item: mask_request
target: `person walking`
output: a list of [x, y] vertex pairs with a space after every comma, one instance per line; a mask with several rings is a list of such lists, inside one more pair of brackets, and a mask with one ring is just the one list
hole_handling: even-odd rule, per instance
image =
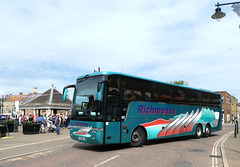
[[56, 128], [57, 135], [60, 135], [60, 131], [61, 119], [59, 116], [59, 114], [56, 114], [55, 124]]
[[22, 114], [20, 114], [18, 118], [19, 126], [21, 126], [21, 121], [22, 117], [21, 119]]
[[67, 128], [70, 122], [70, 113], [67, 117], [66, 121], [65, 122], [65, 128]]
[[44, 126], [45, 123], [44, 123], [42, 115], [40, 115], [37, 120], [37, 121], [40, 125], [40, 131], [41, 133], [45, 133]]
[[45, 112], [43, 115], [44, 128], [46, 128], [47, 122], [47, 117]]

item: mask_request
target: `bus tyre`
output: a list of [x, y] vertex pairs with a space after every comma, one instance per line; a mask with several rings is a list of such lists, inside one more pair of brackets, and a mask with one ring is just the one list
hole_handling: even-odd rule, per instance
[[196, 137], [198, 139], [202, 137], [203, 133], [203, 129], [201, 125], [199, 123], [196, 128], [195, 138]]
[[211, 136], [211, 127], [208, 123], [205, 128], [205, 132], [204, 136], [207, 137]]
[[131, 141], [130, 145], [133, 147], [142, 147], [146, 140], [146, 134], [144, 130], [142, 128], [138, 127], [135, 129], [134, 130], [131, 136]]

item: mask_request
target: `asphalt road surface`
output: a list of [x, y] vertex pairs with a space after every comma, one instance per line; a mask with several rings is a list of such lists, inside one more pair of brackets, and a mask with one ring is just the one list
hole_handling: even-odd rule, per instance
[[[179, 167], [208, 167], [213, 166], [213, 156], [218, 162], [218, 166], [222, 166], [222, 158], [219, 151], [219, 146], [216, 146], [217, 141], [225, 134], [226, 134], [233, 130], [233, 124], [224, 125], [222, 131], [213, 133], [210, 137], [206, 138], [196, 139], [192, 137], [177, 138], [152, 141], [142, 147], [134, 148], [136, 147], [130, 147], [126, 144], [122, 145], [114, 145], [100, 146], [84, 144], [73, 140], [69, 137], [69, 131], [66, 129], [62, 131], [62, 135], [57, 136], [56, 134], [41, 134], [29, 136], [21, 142], [15, 143], [11, 143], [11, 139], [0, 139], [0, 146], [2, 141], [7, 146], [7, 142], [10, 142], [8, 147], [0, 148], [0, 167], [16, 167], [14, 166], [23, 167], [39, 167], [43, 166], [60, 167], [113, 167], [131, 167], [135, 166], [142, 167], [150, 166], [155, 167], [170, 167], [174, 166]], [[215, 146], [217, 155], [213, 155], [214, 151], [213, 151]], [[17, 139], [17, 132], [14, 136], [15, 140]]]

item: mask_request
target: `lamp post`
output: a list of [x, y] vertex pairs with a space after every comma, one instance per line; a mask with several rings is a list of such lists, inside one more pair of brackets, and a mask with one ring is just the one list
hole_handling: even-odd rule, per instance
[[[220, 4], [218, 3], [214, 6], [217, 6], [216, 10], [215, 8], [215, 12], [211, 17], [211, 18], [217, 20], [219, 22], [222, 18], [226, 16], [226, 13], [222, 12], [220, 7], [218, 6], [231, 5], [231, 3], [233, 8], [234, 8], [233, 12], [234, 10], [239, 16], [240, 14], [240, 6], [236, 5], [237, 4], [239, 4], [240, 2], [240, 1], [236, 2], [233, 2]], [[235, 4], [235, 7], [234, 5]]]
[[1, 108], [0, 113], [4, 114], [3, 113], [3, 103], [4, 101], [3, 100], [4, 96], [2, 94], [2, 97]]

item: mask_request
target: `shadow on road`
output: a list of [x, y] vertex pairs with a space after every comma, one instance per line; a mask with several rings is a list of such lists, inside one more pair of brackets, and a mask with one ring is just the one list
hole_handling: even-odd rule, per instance
[[[179, 137], [169, 138], [163, 139], [151, 140], [147, 142], [147, 145], [160, 144], [169, 143], [177, 141], [193, 140], [198, 140], [200, 139], [196, 139], [195, 136], [185, 136], [183, 137]], [[215, 136], [219, 136], [215, 134], [212, 134], [212, 135], [208, 137], [204, 137], [204, 136], [201, 138], [209, 138]]]
[[72, 147], [83, 150], [85, 150], [97, 152], [106, 152], [118, 150], [121, 150], [130, 148], [130, 145], [128, 144], [118, 144], [102, 145], [93, 145], [85, 144], [77, 143], [72, 146]]
[[[107, 152], [111, 151], [127, 149], [131, 148], [130, 145], [131, 144], [119, 144], [101, 145], [93, 145], [81, 143], [77, 143], [72, 146], [72, 147], [77, 149], [84, 150], [92, 151], [97, 152]], [[146, 143], [146, 146], [150, 145], [161, 144], [169, 143], [178, 141], [195, 140], [200, 140], [198, 139], [197, 139], [193, 136], [187, 136], [183, 137], [179, 137], [169, 138], [165, 139], [151, 140]], [[219, 136], [216, 134], [212, 134], [209, 138], [215, 136]], [[202, 137], [205, 138], [207, 137]]]

